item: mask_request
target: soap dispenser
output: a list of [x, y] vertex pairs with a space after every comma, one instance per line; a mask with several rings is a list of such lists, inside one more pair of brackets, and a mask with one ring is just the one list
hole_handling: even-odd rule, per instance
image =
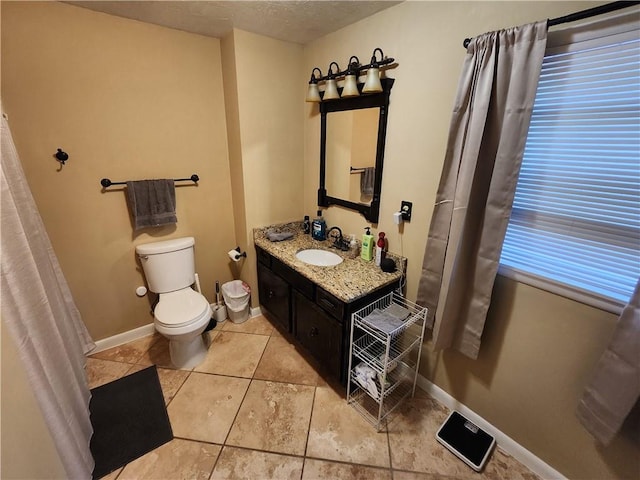
[[365, 233], [362, 239], [361, 258], [366, 261], [371, 261], [373, 258], [373, 247], [374, 239], [373, 235], [371, 235], [370, 231], [370, 227], [365, 227]]
[[323, 241], [326, 239], [326, 223], [322, 216], [322, 211], [318, 209], [317, 214], [317, 218], [314, 219], [312, 225], [312, 238], [316, 240]]

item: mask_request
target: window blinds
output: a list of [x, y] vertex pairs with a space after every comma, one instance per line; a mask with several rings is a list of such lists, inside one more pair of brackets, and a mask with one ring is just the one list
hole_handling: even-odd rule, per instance
[[501, 273], [515, 273], [515, 277], [527, 283], [527, 276], [537, 286], [543, 283], [559, 293], [582, 300], [593, 298], [596, 305], [611, 304], [617, 305], [612, 311], [627, 303], [640, 276], [640, 42], [637, 31], [548, 50], [543, 64], [511, 217], [501, 256]]

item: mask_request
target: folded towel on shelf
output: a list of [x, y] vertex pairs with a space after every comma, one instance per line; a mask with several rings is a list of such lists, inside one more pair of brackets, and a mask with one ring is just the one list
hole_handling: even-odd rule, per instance
[[389, 306], [383, 309], [384, 313], [392, 316], [400, 320], [404, 320], [410, 316], [411, 312], [406, 308], [396, 303], [391, 303]]
[[265, 235], [270, 241], [275, 242], [287, 240], [293, 237], [294, 236], [293, 232], [287, 231], [280, 232], [276, 232], [272, 230], [268, 230]]
[[177, 219], [175, 210], [176, 206], [174, 179], [162, 179], [160, 180], [153, 180], [131, 181], [126, 182], [126, 193], [134, 224], [134, 230], [138, 230], [146, 227], [154, 227], [177, 223]]
[[375, 380], [376, 378], [376, 372], [372, 368], [365, 364], [361, 363], [354, 368], [354, 374], [353, 379], [375, 399], [377, 400], [379, 397], [379, 393], [377, 385]]
[[404, 324], [405, 319], [409, 316], [410, 312], [403, 307], [397, 305], [398, 308], [392, 307], [397, 304], [392, 304], [383, 310], [376, 308], [370, 314], [363, 318], [363, 321], [383, 332], [389, 334]]
[[374, 192], [375, 174], [375, 168], [371, 167], [365, 168], [361, 174], [360, 182], [361, 196], [372, 196]]

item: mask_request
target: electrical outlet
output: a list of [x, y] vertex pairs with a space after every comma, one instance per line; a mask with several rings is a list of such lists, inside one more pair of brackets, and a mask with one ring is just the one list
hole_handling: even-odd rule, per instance
[[400, 211], [402, 215], [403, 220], [407, 222], [411, 220], [412, 210], [412, 202], [404, 201], [401, 202], [401, 207]]

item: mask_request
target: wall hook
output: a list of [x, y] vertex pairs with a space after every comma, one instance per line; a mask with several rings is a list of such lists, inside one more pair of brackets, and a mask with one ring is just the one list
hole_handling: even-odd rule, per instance
[[63, 165], [65, 165], [65, 162], [69, 159], [69, 155], [61, 149], [59, 147], [54, 155], [57, 160], [58, 161]]

